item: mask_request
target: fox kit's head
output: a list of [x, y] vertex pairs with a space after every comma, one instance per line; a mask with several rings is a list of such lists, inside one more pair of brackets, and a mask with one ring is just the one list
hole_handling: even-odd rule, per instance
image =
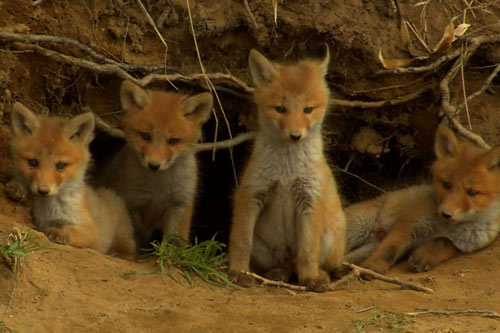
[[201, 134], [201, 125], [208, 120], [213, 102], [211, 93], [203, 93], [189, 97], [182, 94], [147, 90], [142, 89], [129, 81], [124, 81], [121, 86], [120, 94], [122, 106], [126, 112], [123, 121], [123, 125], [127, 141], [137, 153], [143, 165], [153, 171], [168, 169], [178, 156], [190, 150], [191, 146], [199, 141]]
[[17, 174], [34, 195], [42, 197], [48, 197], [56, 195], [67, 182], [77, 177], [83, 179], [89, 160], [88, 144], [93, 140], [94, 118], [92, 113], [81, 114], [71, 119], [38, 116], [20, 103], [15, 103], [11, 115], [11, 124], [13, 135], [11, 142], [11, 150], [14, 168]]
[[328, 45], [324, 44], [316, 50], [311, 58], [303, 60], [293, 65], [284, 65], [271, 62], [255, 49], [251, 51], [249, 57], [249, 67], [255, 86], [254, 98], [259, 110], [259, 119], [261, 130], [268, 130], [280, 133], [280, 137], [285, 140], [296, 142], [306, 138], [311, 130], [321, 130], [321, 123], [328, 105], [329, 91], [325, 78], [328, 69], [329, 57]]
[[433, 183], [439, 202], [439, 213], [450, 223], [456, 223], [470, 221], [490, 208], [494, 205], [500, 205], [500, 146], [489, 150], [482, 149], [456, 137], [452, 130], [441, 124], [436, 131], [435, 148], [436, 160], [432, 166]]

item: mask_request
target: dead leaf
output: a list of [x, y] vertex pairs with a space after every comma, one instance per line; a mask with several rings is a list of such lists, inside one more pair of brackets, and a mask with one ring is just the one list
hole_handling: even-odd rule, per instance
[[455, 28], [453, 21], [455, 20], [453, 18], [446, 27], [444, 31], [443, 35], [441, 39], [432, 50], [432, 53], [446, 53], [451, 46], [451, 45], [454, 40], [454, 36]]
[[456, 37], [461, 37], [465, 34], [467, 30], [471, 25], [466, 23], [463, 23], [459, 25], [454, 29], [454, 36], [453, 41], [454, 41], [458, 38]]
[[405, 67], [409, 65], [410, 65], [413, 60], [414, 59], [385, 59], [383, 58], [381, 49], [380, 48], [378, 55], [379, 61], [380, 59], [381, 64], [384, 69], [391, 69]]

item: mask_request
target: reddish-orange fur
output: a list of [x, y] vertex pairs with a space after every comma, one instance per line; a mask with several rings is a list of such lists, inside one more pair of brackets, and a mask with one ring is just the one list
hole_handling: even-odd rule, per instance
[[93, 138], [94, 121], [91, 113], [76, 116], [72, 119], [38, 116], [17, 102], [12, 112], [12, 127], [14, 136], [11, 141], [11, 149], [15, 175], [33, 193], [33, 214], [35, 224], [53, 241], [83, 248], [90, 248], [106, 253], [117, 253], [131, 259], [135, 252], [135, 244], [132, 237], [132, 228], [130, 219], [123, 203], [114, 193], [104, 189], [95, 190], [84, 184], [84, 177], [90, 158], [88, 144]]
[[346, 207], [346, 214], [348, 221], [348, 251], [352, 251], [356, 247], [370, 249], [367, 245], [377, 243], [376, 235], [382, 232], [387, 234], [362, 265], [384, 274], [400, 258], [411, 250], [410, 262], [416, 271], [426, 271], [461, 252], [471, 252], [476, 251], [490, 244], [496, 238], [500, 231], [500, 146], [487, 151], [456, 137], [452, 131], [441, 124], [436, 133], [435, 151], [436, 159], [431, 168], [433, 179], [432, 185], [420, 185], [386, 194], [376, 199]]

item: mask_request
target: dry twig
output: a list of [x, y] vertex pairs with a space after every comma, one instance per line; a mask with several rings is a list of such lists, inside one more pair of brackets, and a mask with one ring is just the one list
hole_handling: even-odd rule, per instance
[[440, 66], [444, 64], [450, 60], [454, 59], [460, 55], [460, 49], [457, 49], [439, 58], [431, 64], [423, 66], [417, 67], [409, 67], [389, 69], [380, 70], [374, 74], [375, 76], [385, 74], [397, 74], [418, 73], [428, 72], [430, 71], [437, 70]]
[[[247, 141], [254, 139], [256, 134], [253, 132], [248, 132], [239, 135], [230, 139], [214, 142], [194, 144], [193, 149], [197, 152], [208, 151], [212, 150], [225, 149], [233, 147]], [[125, 139], [125, 133], [121, 129], [112, 127], [109, 124], [96, 114], [94, 114], [97, 129], [112, 137], [121, 139]], [[86, 111], [90, 111], [91, 112], [90, 108], [85, 107]]]
[[252, 277], [258, 281], [262, 282], [263, 286], [264, 285], [272, 286], [280, 288], [285, 288], [298, 291], [306, 291], [307, 289], [306, 287], [302, 286], [294, 285], [290, 284], [280, 281], [276, 281], [265, 278], [252, 272], [242, 271], [241, 272], [241, 273], [246, 275]]
[[332, 105], [351, 107], [366, 108], [375, 108], [395, 105], [402, 104], [417, 98], [424, 92], [433, 88], [433, 85], [427, 85], [409, 94], [393, 99], [368, 102], [362, 101], [354, 101], [335, 99], [330, 99], [329, 103]]
[[491, 148], [480, 136], [468, 130], [455, 118], [457, 114], [457, 110], [451, 103], [451, 99], [449, 85], [464, 62], [464, 65], [468, 60], [483, 43], [487, 43], [495, 41], [500, 41], [500, 35], [496, 35], [492, 37], [484, 37], [484, 36], [473, 38], [461, 57], [455, 61], [451, 68], [442, 80], [440, 84], [441, 96], [441, 104], [444, 113], [448, 119], [450, 124], [457, 132], [477, 145], [486, 149]]
[[386, 192], [386, 191], [376, 185], [373, 184], [359, 176], [355, 174], [348, 171], [347, 168], [345, 168], [343, 169], [337, 166], [334, 166], [335, 168], [341, 172], [356, 178], [361, 181], [370, 186], [385, 194]]
[[0, 40], [6, 40], [12, 42], [20, 42], [32, 44], [41, 43], [61, 45], [70, 46], [82, 52], [98, 64], [114, 64], [127, 71], [140, 71], [150, 73], [162, 70], [181, 73], [180, 69], [173, 67], [168, 67], [164, 65], [139, 65], [122, 63], [106, 57], [100, 54], [88, 46], [76, 40], [64, 37], [45, 35], [14, 33], [5, 31], [0, 31]]
[[244, 5], [246, 9], [252, 23], [255, 29], [258, 29], [258, 25], [256, 21], [255, 17], [252, 12], [249, 6], [248, 1], [249, 0], [243, 0]]
[[[482, 94], [488, 90], [493, 80], [498, 74], [500, 71], [500, 63], [498, 64], [497, 64], [493, 72], [489, 75], [487, 79], [481, 88], [469, 96], [467, 97], [466, 101], [469, 102], [474, 98]], [[465, 102], [462, 102], [456, 109], [456, 113], [458, 113], [464, 108]]]
[[388, 277], [384, 275], [377, 273], [373, 271], [347, 262], [343, 262], [342, 264], [352, 269], [355, 276], [365, 275], [378, 280], [389, 283], [398, 285], [404, 288], [427, 293], [434, 293], [434, 291], [430, 288], [425, 287], [417, 283], [407, 281], [403, 281], [396, 277]]
[[500, 316], [497, 312], [493, 311], [483, 310], [475, 310], [470, 309], [466, 310], [449, 310], [445, 311], [429, 310], [405, 313], [403, 314], [410, 316], [416, 316], [428, 314], [439, 315], [469, 315], [495, 319], [500, 321]]

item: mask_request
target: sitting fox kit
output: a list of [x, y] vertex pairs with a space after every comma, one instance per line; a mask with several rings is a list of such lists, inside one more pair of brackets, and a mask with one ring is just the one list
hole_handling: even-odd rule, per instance
[[197, 184], [197, 165], [194, 151], [191, 147], [200, 140], [202, 124], [210, 117], [213, 101], [211, 94], [206, 93], [190, 96], [177, 93], [144, 90], [129, 81], [124, 81], [121, 86], [120, 95], [122, 106], [125, 113], [121, 123], [126, 136], [126, 145], [112, 158], [99, 175], [99, 183], [115, 190], [125, 201], [132, 218], [137, 239], [141, 246], [147, 246], [153, 231], [161, 227], [165, 236], [169, 234], [176, 234], [187, 240], [189, 235]]
[[329, 90], [325, 80], [329, 59], [328, 48], [326, 44], [316, 51], [314, 57], [299, 62], [293, 65], [283, 65], [271, 62], [254, 49], [249, 54], [249, 67], [255, 86], [254, 98], [258, 108], [259, 130], [249, 162], [243, 174], [240, 186], [235, 192], [233, 218], [229, 247], [229, 277], [241, 285], [249, 286], [253, 281], [240, 272], [252, 270], [264, 273], [271, 279], [287, 281], [292, 273], [297, 273], [299, 283], [314, 291], [324, 291], [330, 280], [329, 273], [340, 266], [345, 244], [345, 221], [334, 178], [323, 153], [322, 122], [329, 102]]
[[14, 103], [11, 120], [13, 137], [10, 143], [15, 177], [29, 189], [33, 197], [33, 215], [36, 226], [55, 242], [64, 243], [77, 247], [94, 249], [103, 253], [115, 253], [131, 259], [135, 253], [135, 245], [130, 217], [122, 200], [111, 191], [104, 189], [94, 190], [85, 184], [85, 175], [90, 159], [88, 145], [93, 138], [94, 118], [91, 113], [82, 114], [70, 119], [55, 117], [38, 116], [20, 103]]
[[448, 127], [440, 125], [436, 133], [435, 144], [436, 159], [432, 166], [433, 184], [416, 186], [387, 194], [372, 200], [348, 206], [345, 211], [348, 223], [347, 230], [347, 254], [346, 259], [352, 262], [360, 261], [369, 254], [368, 258], [361, 265], [384, 274], [400, 258], [410, 251], [409, 262], [416, 271], [427, 271], [461, 252], [468, 253], [482, 249], [492, 243], [498, 235], [500, 230], [500, 146], [487, 151], [468, 142], [458, 139]]

